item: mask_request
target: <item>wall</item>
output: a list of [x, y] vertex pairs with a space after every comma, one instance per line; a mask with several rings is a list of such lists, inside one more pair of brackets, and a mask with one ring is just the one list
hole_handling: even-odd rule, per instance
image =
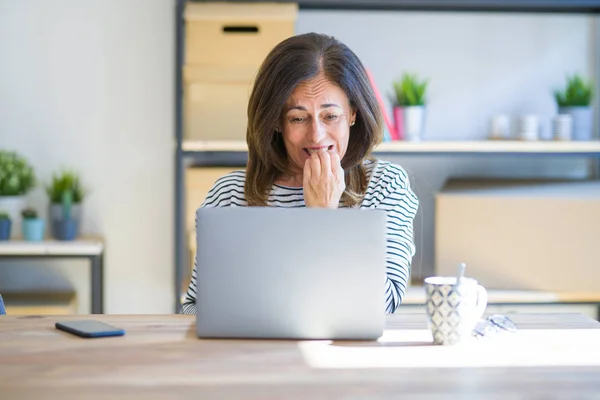
[[[91, 193], [85, 202], [84, 233], [104, 235], [108, 252], [105, 259], [105, 311], [109, 313], [154, 313], [173, 312], [173, 228], [174, 0], [85, 1], [69, 0], [0, 0], [0, 142], [0, 148], [18, 150], [32, 162], [41, 181], [48, 182], [53, 171], [64, 166], [78, 169]], [[71, 279], [80, 293], [80, 312], [89, 312], [89, 278], [86, 262], [53, 263]], [[29, 196], [32, 204], [45, 209], [47, 200], [42, 190], [38, 189]]]
[[[405, 70], [431, 79], [425, 140], [476, 140], [486, 138], [489, 118], [496, 113], [507, 113], [514, 119], [524, 112], [539, 115], [545, 135], [550, 132], [550, 119], [556, 112], [551, 90], [564, 84], [566, 74], [579, 72], [590, 76], [598, 71], [596, 22], [593, 17], [582, 15], [548, 14], [517, 14], [413, 12], [357, 12], [301, 11], [296, 31], [300, 33], [315, 31], [333, 35], [349, 46], [372, 72], [382, 93], [391, 93], [393, 80], [398, 79]], [[419, 277], [434, 274], [434, 196], [449, 176], [559, 176], [582, 177], [587, 171], [586, 161], [562, 158], [460, 157], [386, 156], [385, 158], [403, 165], [409, 172], [421, 201], [421, 208], [414, 225], [418, 250], [413, 263], [413, 275]]]

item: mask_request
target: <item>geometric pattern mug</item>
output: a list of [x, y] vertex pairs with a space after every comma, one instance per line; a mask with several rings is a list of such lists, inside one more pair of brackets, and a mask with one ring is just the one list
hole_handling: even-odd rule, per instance
[[487, 290], [472, 278], [461, 278], [459, 285], [456, 285], [456, 277], [430, 277], [425, 279], [427, 322], [435, 343], [443, 345], [454, 345], [473, 338], [472, 332], [476, 324], [483, 315], [487, 306]]

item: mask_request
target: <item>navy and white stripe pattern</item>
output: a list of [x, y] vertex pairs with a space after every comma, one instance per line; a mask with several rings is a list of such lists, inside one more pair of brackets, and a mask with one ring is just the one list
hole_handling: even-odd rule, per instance
[[[385, 286], [386, 298], [385, 313], [393, 313], [399, 306], [406, 290], [410, 272], [410, 265], [415, 252], [413, 236], [413, 221], [418, 209], [419, 201], [411, 189], [409, 179], [402, 167], [386, 161], [375, 161], [369, 160], [364, 163], [370, 180], [360, 208], [385, 209], [388, 217], [387, 228], [387, 244], [386, 271], [387, 277]], [[248, 206], [244, 194], [245, 171], [239, 170], [227, 174], [216, 181], [201, 207], [215, 207]], [[305, 207], [302, 188], [293, 188], [274, 185], [267, 202], [268, 206], [277, 207]], [[191, 280], [182, 309], [183, 314], [196, 314], [196, 266], [194, 266]]]

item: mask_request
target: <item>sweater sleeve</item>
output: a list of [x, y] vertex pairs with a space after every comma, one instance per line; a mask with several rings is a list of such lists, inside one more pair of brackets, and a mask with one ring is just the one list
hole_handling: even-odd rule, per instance
[[[244, 178], [243, 171], [237, 171], [228, 174], [218, 179], [209, 191], [206, 198], [200, 207], [227, 207], [232, 205], [232, 199], [243, 200], [243, 190]], [[184, 314], [196, 314], [197, 269], [196, 260], [194, 256], [194, 267], [186, 295], [183, 303], [181, 312]], [[197, 218], [194, 224], [197, 225]]]
[[[196, 277], [197, 265], [196, 261], [196, 257], [194, 257], [194, 266], [192, 272], [192, 274], [186, 295], [184, 301], [182, 305], [182, 310], [181, 310], [183, 314], [196, 314], [196, 283], [197, 285]], [[206, 201], [200, 206], [202, 207], [206, 207]], [[195, 226], [197, 226], [197, 217], [195, 221]], [[209, 199], [207, 196], [207, 202]]]
[[387, 182], [382, 189], [379, 202], [374, 208], [386, 210], [387, 216], [387, 234], [386, 273], [385, 295], [386, 301], [385, 309], [386, 313], [394, 313], [400, 304], [404, 296], [410, 276], [410, 270], [411, 262], [416, 250], [413, 237], [413, 222], [419, 206], [419, 200], [411, 188], [408, 177], [402, 168], [390, 163], [385, 172], [380, 179]]

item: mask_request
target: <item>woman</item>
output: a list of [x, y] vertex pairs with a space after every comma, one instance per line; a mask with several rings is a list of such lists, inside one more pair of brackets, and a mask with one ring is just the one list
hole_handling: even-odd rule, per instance
[[[248, 161], [246, 170], [232, 172], [217, 180], [201, 207], [256, 206], [289, 207], [349, 207], [385, 209], [387, 213], [386, 312], [393, 313], [401, 302], [407, 286], [412, 258], [415, 252], [413, 237], [413, 222], [419, 203], [410, 186], [408, 177], [400, 166], [367, 158], [382, 136], [382, 115], [362, 63], [350, 49], [332, 37], [311, 33], [288, 38], [275, 47], [266, 58], [257, 75], [249, 101], [247, 137]], [[195, 313], [196, 285], [196, 267], [194, 269], [182, 312], [190, 314]]]

